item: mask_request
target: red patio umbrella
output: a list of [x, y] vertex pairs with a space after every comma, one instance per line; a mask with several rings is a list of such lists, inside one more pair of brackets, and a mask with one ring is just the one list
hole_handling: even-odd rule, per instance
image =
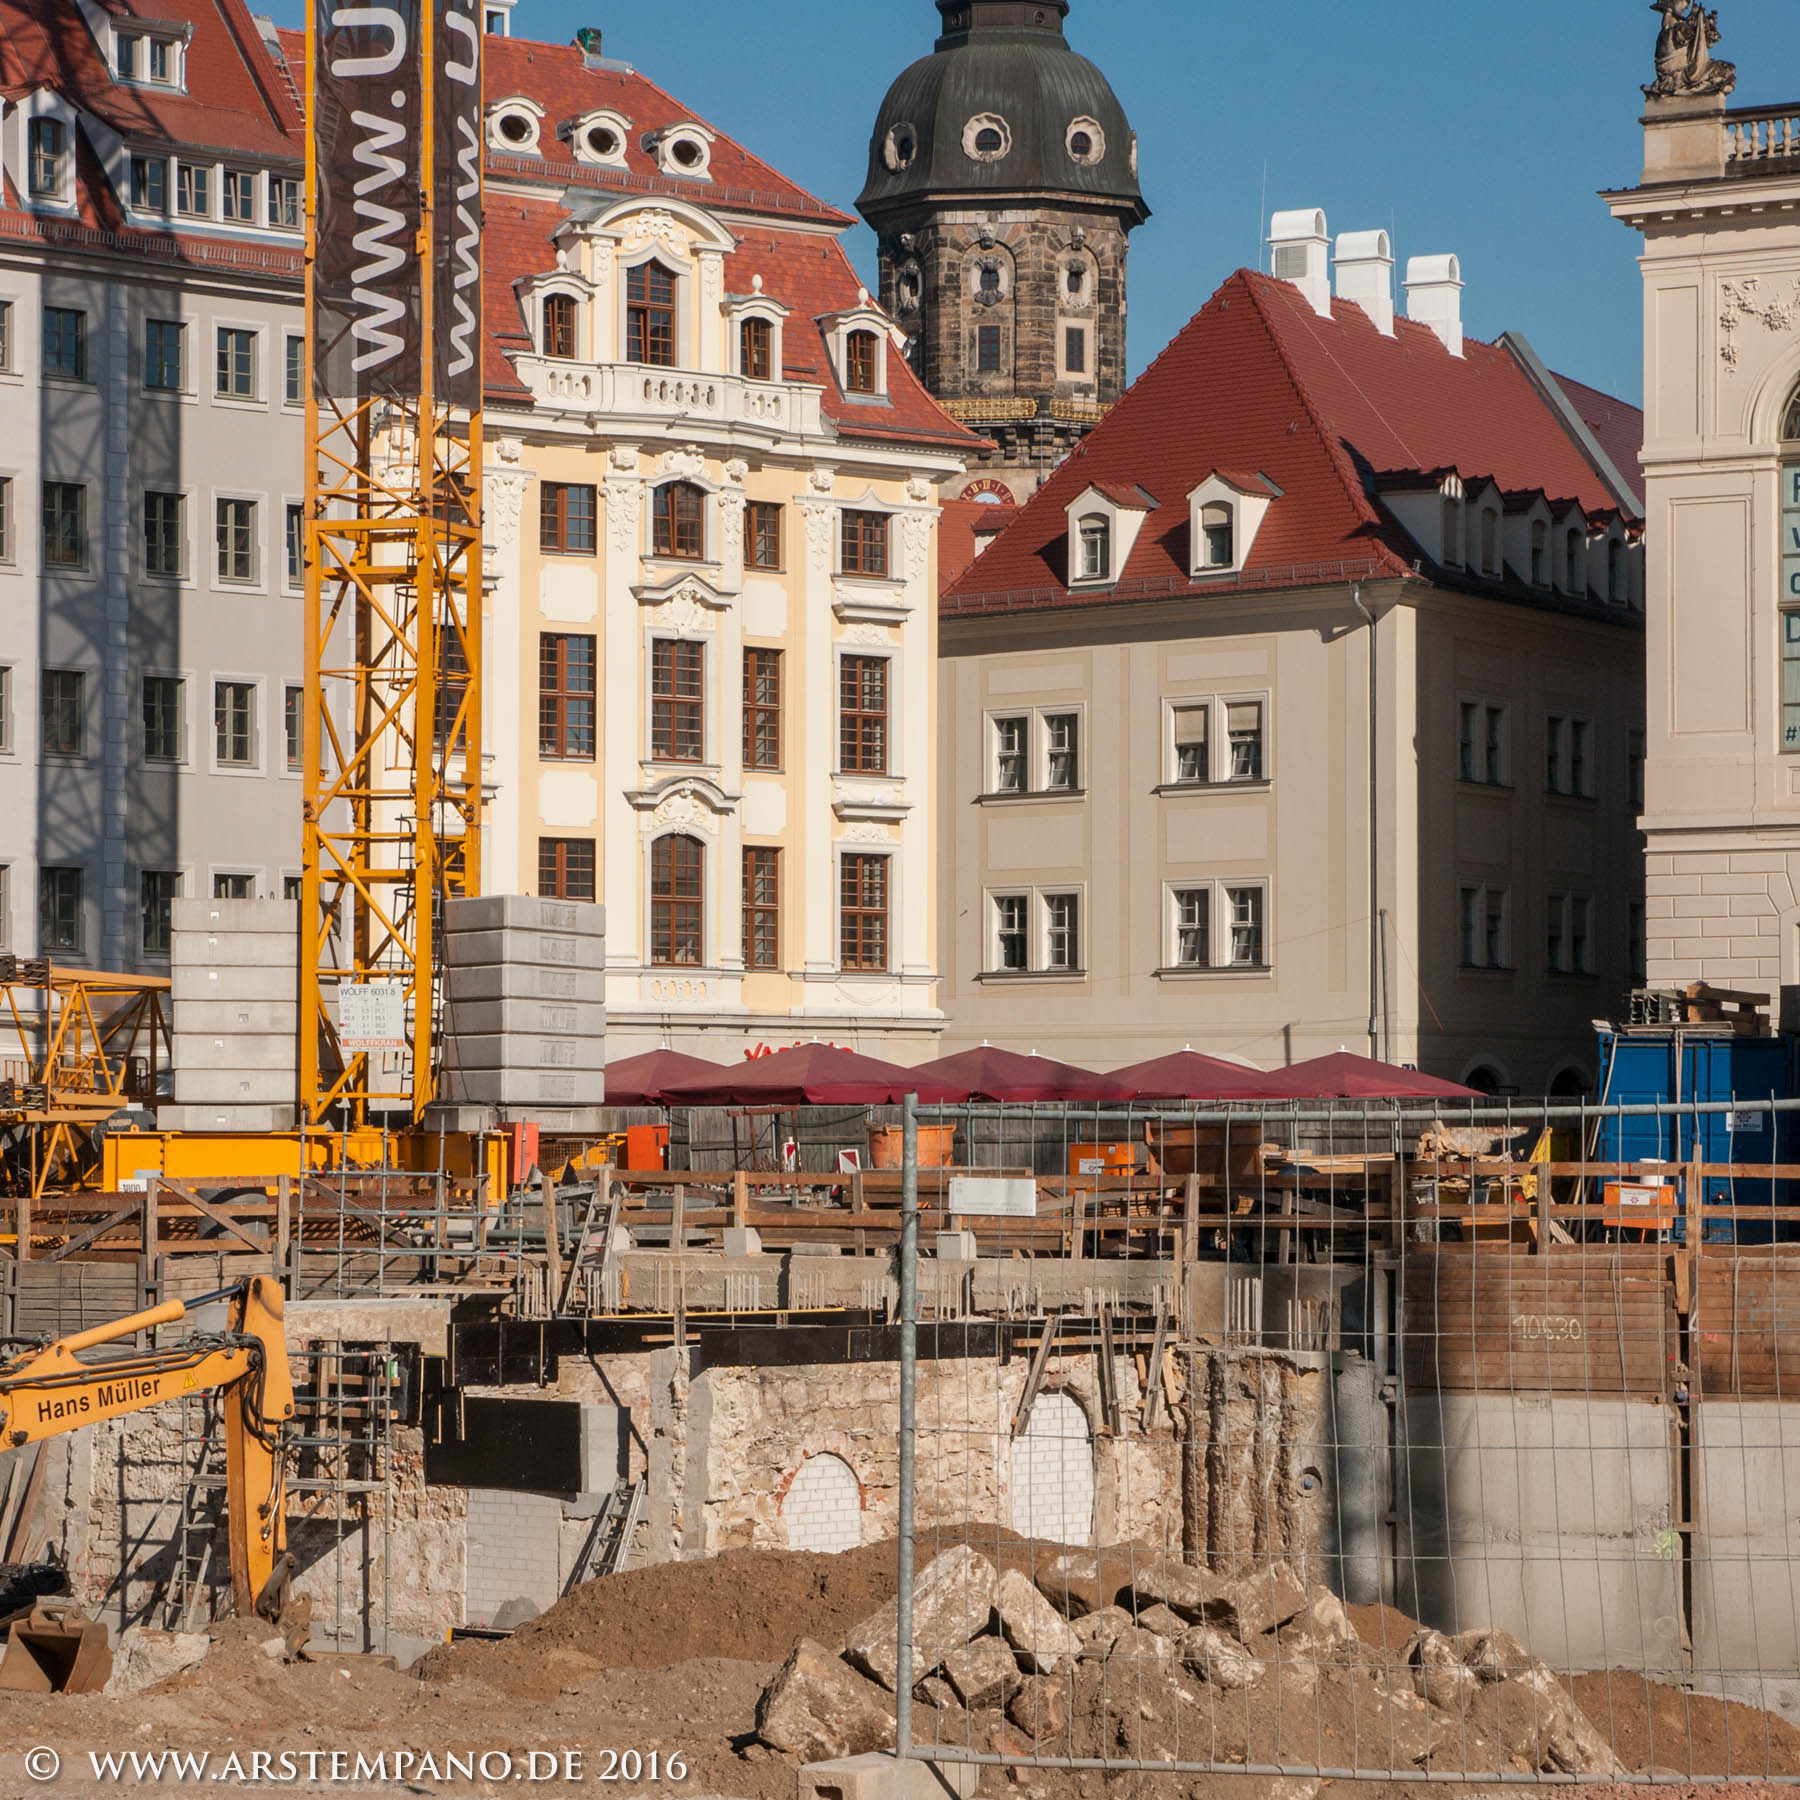
[[1136, 1097], [1136, 1089], [1125, 1081], [1033, 1054], [1026, 1055], [985, 1044], [920, 1066], [917, 1074], [957, 1086], [972, 1100], [1000, 1102], [1126, 1103]]
[[1177, 1101], [1216, 1100], [1253, 1100], [1286, 1095], [1270, 1088], [1273, 1075], [1225, 1060], [1187, 1049], [1109, 1072], [1112, 1079], [1134, 1087], [1140, 1100]]
[[616, 1107], [654, 1106], [663, 1104], [662, 1089], [669, 1083], [680, 1080], [700, 1078], [720, 1072], [720, 1065], [705, 1059], [663, 1048], [607, 1064], [605, 1071], [604, 1104]]
[[1487, 1098], [1475, 1089], [1342, 1051], [1290, 1066], [1266, 1077], [1271, 1095], [1303, 1099], [1359, 1099], [1398, 1098], [1478, 1100]]
[[908, 1093], [916, 1093], [924, 1104], [954, 1103], [967, 1099], [967, 1088], [824, 1043], [810, 1043], [710, 1071], [704, 1075], [670, 1083], [661, 1091], [664, 1104], [688, 1106], [723, 1106], [880, 1105], [900, 1103]]

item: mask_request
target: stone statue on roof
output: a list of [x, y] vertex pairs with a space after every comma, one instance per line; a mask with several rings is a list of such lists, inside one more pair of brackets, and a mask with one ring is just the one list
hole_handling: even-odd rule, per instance
[[1655, 53], [1656, 81], [1642, 90], [1648, 98], [1695, 97], [1730, 94], [1736, 83], [1736, 65], [1712, 58], [1711, 51], [1721, 38], [1716, 11], [1708, 11], [1699, 0], [1652, 0], [1652, 9], [1663, 16]]

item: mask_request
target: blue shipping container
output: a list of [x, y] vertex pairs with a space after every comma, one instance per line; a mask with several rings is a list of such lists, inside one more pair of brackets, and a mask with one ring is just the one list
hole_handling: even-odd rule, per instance
[[[1789, 1049], [1785, 1038], [1731, 1036], [1675, 1028], [1599, 1032], [1602, 1105], [1731, 1103], [1731, 1111], [1625, 1116], [1602, 1113], [1598, 1135], [1597, 1160], [1683, 1164], [1696, 1152], [1708, 1163], [1792, 1163], [1800, 1126], [1796, 1114], [1774, 1112], [1768, 1102], [1791, 1094]], [[1704, 1204], [1748, 1208], [1792, 1205], [1792, 1183], [1721, 1178], [1705, 1178]], [[1707, 1221], [1707, 1242], [1765, 1243], [1798, 1235], [1791, 1226], [1740, 1219]], [[1685, 1241], [1685, 1224], [1678, 1218], [1675, 1237]]]

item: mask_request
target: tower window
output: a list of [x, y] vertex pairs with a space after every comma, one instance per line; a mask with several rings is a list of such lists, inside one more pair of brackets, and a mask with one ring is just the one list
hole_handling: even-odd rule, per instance
[[987, 263], [980, 268], [978, 283], [978, 291], [985, 295], [999, 295], [1002, 287], [1000, 270], [997, 264]]
[[1002, 368], [1002, 352], [1001, 329], [998, 325], [984, 325], [977, 328], [977, 373], [999, 373]]
[[996, 127], [988, 126], [980, 129], [976, 135], [976, 148], [982, 155], [997, 155], [1004, 149], [1004, 139], [1002, 134]]
[[1069, 148], [1072, 155], [1078, 159], [1083, 159], [1091, 155], [1093, 150], [1093, 140], [1090, 134], [1085, 131], [1078, 130], [1072, 134], [1069, 140]]
[[1087, 334], [1083, 327], [1067, 327], [1065, 333], [1065, 367], [1070, 374], [1081, 374], [1086, 372], [1087, 354]]

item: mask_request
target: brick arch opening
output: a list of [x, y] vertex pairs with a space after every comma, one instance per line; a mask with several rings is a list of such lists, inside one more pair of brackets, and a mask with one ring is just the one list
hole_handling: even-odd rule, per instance
[[1086, 1546], [1094, 1541], [1095, 1479], [1093, 1440], [1087, 1417], [1079, 1403], [1066, 1392], [1047, 1392], [1035, 1399], [1022, 1432], [1014, 1440], [1012, 1448], [1011, 1513], [1013, 1529], [1023, 1536], [1058, 1543]]
[[797, 1472], [781, 1502], [788, 1549], [836, 1554], [859, 1547], [862, 1541], [862, 1499], [859, 1481], [848, 1463], [833, 1453], [823, 1452], [808, 1457]]

